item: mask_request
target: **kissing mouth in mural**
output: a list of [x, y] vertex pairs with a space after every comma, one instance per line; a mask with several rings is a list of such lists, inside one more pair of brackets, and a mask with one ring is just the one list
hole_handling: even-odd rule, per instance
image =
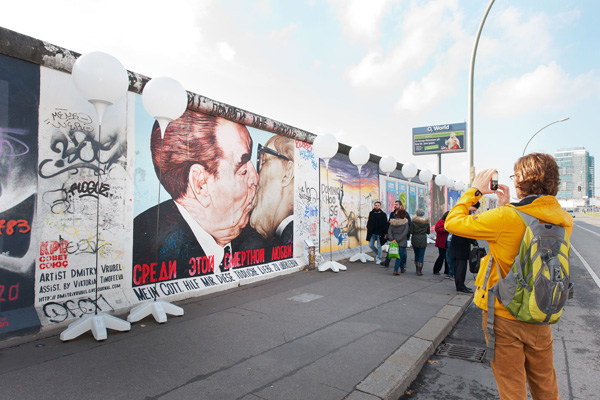
[[232, 210], [232, 222], [234, 225], [237, 232], [232, 236], [236, 237], [240, 234], [241, 230], [248, 224], [250, 217], [250, 213], [254, 205], [254, 201], [256, 197], [256, 191], [255, 186], [248, 191], [247, 199], [244, 202], [245, 205], [236, 210]]
[[[31, 229], [34, 223], [33, 220], [35, 214], [36, 198], [35, 194], [27, 198], [27, 199], [7, 210], [0, 212], [0, 234], [2, 239], [0, 249], [0, 268], [16, 273], [25, 273], [34, 263], [36, 251], [31, 244]], [[11, 251], [2, 251], [6, 248]], [[22, 218], [27, 215], [27, 219]]]

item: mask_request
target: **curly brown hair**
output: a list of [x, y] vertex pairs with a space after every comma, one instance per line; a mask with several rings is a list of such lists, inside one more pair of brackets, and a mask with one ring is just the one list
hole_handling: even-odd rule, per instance
[[532, 153], [518, 159], [514, 166], [515, 175], [520, 176], [520, 182], [515, 182], [515, 187], [519, 189], [524, 196], [533, 195], [550, 195], [555, 196], [558, 192], [560, 180], [558, 166], [555, 160], [551, 155], [542, 153]]

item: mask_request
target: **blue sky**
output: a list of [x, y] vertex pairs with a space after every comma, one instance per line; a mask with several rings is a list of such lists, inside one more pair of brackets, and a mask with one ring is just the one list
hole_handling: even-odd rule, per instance
[[[489, 0], [366, 0], [246, 1], [242, 0], [198, 1], [22, 1], [3, 4], [0, 26], [82, 53], [98, 50], [113, 54], [130, 70], [152, 77], [171, 76], [189, 90], [317, 134], [332, 133], [349, 146], [364, 144], [373, 154], [394, 156], [400, 162], [411, 162], [437, 173], [438, 164], [436, 155], [412, 156], [412, 127], [461, 122], [468, 119], [468, 72], [474, 38]], [[600, 157], [600, 142], [597, 137], [600, 89], [600, 29], [597, 20], [600, 15], [600, 2], [593, 0], [496, 0], [486, 21], [478, 51], [475, 72], [475, 168], [499, 168], [501, 182], [505, 182], [528, 139], [541, 127], [566, 116], [571, 119], [548, 127], [532, 140], [527, 150], [554, 153], [558, 148], [584, 146], [594, 157]], [[468, 181], [468, 153], [442, 156], [442, 173], [457, 180]]]

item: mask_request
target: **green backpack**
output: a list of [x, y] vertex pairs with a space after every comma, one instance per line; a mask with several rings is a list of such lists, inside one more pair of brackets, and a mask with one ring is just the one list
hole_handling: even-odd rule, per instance
[[[489, 333], [487, 358], [493, 361], [495, 340], [493, 329], [493, 325], [495, 298], [499, 300], [516, 319], [523, 322], [538, 324], [554, 324], [559, 320], [570, 290], [570, 244], [568, 235], [563, 227], [541, 221], [537, 218], [511, 207], [519, 215], [526, 227], [520, 246], [519, 251], [506, 277], [500, 279], [497, 284], [488, 289], [488, 306], [487, 333]], [[491, 271], [493, 254], [489, 259], [483, 286], [487, 288], [487, 282]], [[499, 277], [503, 277], [497, 264]]]

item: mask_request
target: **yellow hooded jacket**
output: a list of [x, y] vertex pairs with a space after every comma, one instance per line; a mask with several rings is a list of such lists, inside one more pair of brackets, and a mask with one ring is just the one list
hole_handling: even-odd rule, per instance
[[[475, 282], [477, 287], [473, 301], [480, 308], [487, 311], [487, 290], [496, 284], [499, 279], [496, 264], [498, 262], [503, 278], [507, 274], [517, 254], [526, 227], [516, 212], [509, 210], [510, 207], [518, 209], [543, 221], [564, 227], [570, 238], [573, 226], [573, 217], [563, 210], [554, 196], [543, 196], [535, 198], [531, 203], [518, 206], [509, 204], [475, 215], [469, 215], [469, 208], [481, 199], [481, 194], [474, 188], [470, 188], [463, 195], [449, 213], [445, 223], [445, 229], [453, 234], [469, 238], [488, 241], [490, 252], [481, 262], [480, 269]], [[514, 320], [515, 319], [505, 307], [496, 298], [495, 303], [495, 315]], [[490, 255], [493, 255], [492, 267], [486, 288], [482, 288]]]

